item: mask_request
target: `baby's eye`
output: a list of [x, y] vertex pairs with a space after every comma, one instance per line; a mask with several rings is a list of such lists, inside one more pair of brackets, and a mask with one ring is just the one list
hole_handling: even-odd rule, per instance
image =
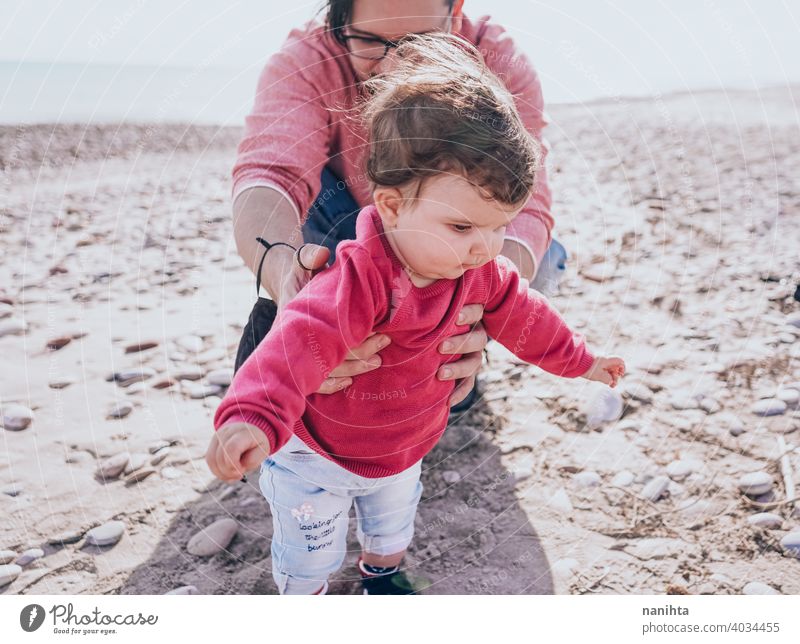
[[464, 225], [452, 224], [452, 228], [457, 232], [462, 233], [466, 232], [472, 228], [468, 225]]

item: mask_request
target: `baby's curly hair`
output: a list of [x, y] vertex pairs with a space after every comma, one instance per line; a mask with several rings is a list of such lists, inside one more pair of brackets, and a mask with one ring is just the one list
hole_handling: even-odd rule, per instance
[[525, 128], [510, 94], [495, 75], [485, 66], [478, 51], [460, 38], [445, 34], [408, 36], [396, 49], [391, 71], [365, 81], [370, 97], [362, 106], [361, 114], [369, 137], [369, 151], [365, 170], [373, 186], [400, 187], [417, 182], [416, 195], [427, 177], [444, 172], [457, 173], [481, 189], [487, 199], [514, 206], [523, 204], [532, 192], [541, 156], [539, 143]]

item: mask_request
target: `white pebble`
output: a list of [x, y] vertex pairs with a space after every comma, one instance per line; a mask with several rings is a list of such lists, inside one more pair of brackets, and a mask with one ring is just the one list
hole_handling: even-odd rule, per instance
[[572, 480], [575, 485], [586, 488], [599, 486], [601, 482], [601, 477], [597, 472], [591, 471], [583, 471], [574, 475]]
[[442, 473], [442, 477], [445, 482], [451, 485], [457, 483], [461, 480], [460, 474], [456, 471], [449, 470]]
[[759, 582], [750, 582], [745, 585], [742, 591], [742, 594], [747, 595], [780, 595], [781, 593], [769, 585]]
[[750, 525], [766, 529], [780, 529], [783, 523], [783, 519], [781, 516], [771, 513], [763, 512], [765, 513], [759, 513], [749, 516], [747, 520]]
[[122, 521], [114, 520], [106, 523], [89, 531], [86, 535], [86, 543], [90, 545], [103, 546], [115, 545], [122, 537], [125, 531], [125, 525]]
[[15, 562], [18, 566], [24, 567], [28, 565], [34, 561], [44, 556], [44, 551], [39, 548], [33, 548], [25, 551], [19, 556]]
[[22, 569], [19, 565], [13, 564], [8, 564], [6, 565], [0, 565], [0, 587], [8, 585], [16, 579], [22, 571]]
[[227, 368], [213, 370], [207, 374], [207, 382], [212, 385], [218, 385], [222, 387], [228, 387], [232, 381], [233, 375], [233, 369]]
[[626, 487], [633, 483], [635, 476], [633, 473], [627, 470], [624, 470], [617, 473], [611, 481], [611, 485], [619, 487]]
[[8, 430], [15, 431], [20, 431], [25, 429], [30, 425], [34, 418], [34, 414], [31, 409], [24, 405], [13, 403], [2, 405], [3, 423], [3, 427]]
[[773, 477], [768, 473], [763, 471], [759, 471], [746, 474], [741, 477], [738, 482], [738, 486], [741, 492], [749, 496], [758, 496], [767, 493], [772, 489], [773, 483]]
[[215, 522], [193, 536], [187, 545], [187, 549], [190, 554], [197, 556], [207, 556], [215, 554], [226, 549], [238, 531], [238, 525], [236, 521], [232, 519], [225, 518]]
[[669, 477], [661, 475], [653, 478], [644, 488], [641, 495], [652, 502], [655, 502], [660, 499], [669, 487], [670, 481]]
[[796, 530], [791, 532], [783, 537], [780, 542], [782, 547], [789, 551], [789, 553], [800, 559], [800, 530]]
[[0, 565], [8, 564], [14, 561], [18, 556], [16, 552], [12, 550], [0, 550]]
[[751, 408], [752, 413], [761, 416], [771, 416], [783, 414], [787, 408], [786, 402], [776, 398], [770, 398], [757, 401]]
[[104, 460], [97, 469], [97, 476], [102, 479], [107, 480], [117, 478], [125, 469], [129, 462], [129, 455], [125, 453], [121, 453]]
[[0, 321], [0, 337], [8, 335], [18, 335], [24, 333], [28, 327], [27, 323], [22, 318], [15, 318], [11, 317]]

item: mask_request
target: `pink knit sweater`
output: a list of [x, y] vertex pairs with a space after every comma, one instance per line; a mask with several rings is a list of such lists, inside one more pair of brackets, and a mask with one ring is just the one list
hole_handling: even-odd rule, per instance
[[[479, 303], [486, 307], [482, 321], [488, 334], [523, 359], [559, 376], [578, 377], [589, 369], [594, 361], [580, 336], [574, 334], [542, 295], [529, 288], [509, 260], [500, 257], [453, 280], [439, 280], [424, 288], [413, 285], [383, 234], [383, 225], [374, 205], [359, 213], [356, 240], [340, 243], [335, 264], [313, 278], [278, 316], [271, 331], [239, 369], [215, 416], [215, 429], [234, 422], [247, 422], [264, 430], [274, 454], [295, 434], [312, 449], [352, 472], [372, 479], [398, 473], [413, 465], [432, 449], [445, 430], [454, 382], [439, 380], [436, 375], [441, 365], [461, 357], [439, 354], [438, 347], [444, 339], [465, 332], [468, 327], [455, 321], [464, 304]], [[373, 332], [387, 334], [392, 342], [380, 352], [382, 367], [354, 377], [352, 386], [331, 395], [314, 394], [333, 368], [342, 362], [349, 348], [359, 345]]]
[[[371, 194], [361, 161], [367, 146], [365, 133], [352, 115], [352, 109], [362, 90], [349, 61], [348, 52], [320, 25], [311, 21], [305, 28], [292, 30], [280, 51], [270, 58], [260, 76], [254, 105], [247, 119], [234, 170], [233, 199], [244, 190], [256, 186], [270, 186], [283, 194], [296, 206], [298, 220], [304, 220], [309, 207], [319, 193], [321, 169], [328, 164], [345, 183], [361, 208], [371, 203]], [[504, 29], [485, 16], [476, 21], [464, 18], [460, 35], [479, 48], [488, 67], [499, 76], [515, 99], [516, 106], [528, 130], [540, 141], [545, 124], [541, 86], [537, 75], [527, 58], [516, 46]], [[553, 221], [550, 214], [551, 194], [547, 184], [546, 172], [541, 169], [533, 197], [508, 229], [507, 237], [528, 245], [538, 265], [549, 244]]]

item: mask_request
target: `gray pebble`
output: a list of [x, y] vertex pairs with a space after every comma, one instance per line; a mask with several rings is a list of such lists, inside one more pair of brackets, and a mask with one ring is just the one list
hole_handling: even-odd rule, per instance
[[676, 394], [671, 397], [669, 402], [673, 409], [680, 410], [690, 410], [699, 408], [699, 404], [697, 398], [687, 395]]
[[676, 460], [668, 464], [666, 468], [667, 475], [672, 479], [676, 481], [681, 481], [690, 475], [693, 471], [693, 465], [690, 461], [682, 460]]
[[574, 475], [572, 480], [575, 485], [585, 488], [599, 486], [601, 483], [601, 478], [599, 474], [593, 471], [583, 471]]
[[163, 462], [169, 455], [170, 457], [171, 452], [168, 447], [154, 454], [150, 461], [150, 466], [156, 466]]
[[143, 368], [117, 372], [108, 377], [107, 380], [116, 382], [120, 387], [127, 387], [135, 383], [143, 381], [153, 377], [156, 373], [154, 369], [147, 367], [143, 367]]
[[197, 365], [184, 365], [175, 368], [169, 375], [172, 379], [179, 381], [184, 380], [194, 381], [202, 379], [206, 373], [205, 369]]
[[757, 401], [751, 408], [752, 413], [762, 417], [778, 415], [785, 413], [788, 405], [783, 401], [776, 398], [770, 398]]
[[161, 476], [166, 479], [170, 480], [179, 478], [183, 476], [183, 472], [173, 467], [164, 467], [161, 471]]
[[207, 378], [208, 384], [217, 385], [224, 387], [228, 387], [232, 381], [233, 375], [233, 369], [227, 368], [213, 370], [207, 374]]
[[98, 468], [96, 473], [99, 478], [106, 480], [116, 479], [125, 469], [129, 462], [129, 455], [126, 453], [120, 453], [102, 462]]
[[552, 495], [548, 496], [545, 500], [548, 507], [566, 514], [570, 514], [574, 512], [574, 508], [567, 493], [563, 488], [558, 488]]
[[149, 467], [142, 467], [144, 468], [138, 469], [127, 476], [125, 480], [126, 484], [131, 484], [138, 483], [144, 480], [156, 472], [155, 468]]
[[192, 399], [201, 399], [212, 396], [216, 396], [222, 392], [224, 388], [218, 385], [195, 385], [187, 388], [188, 393]]
[[187, 549], [190, 554], [197, 556], [209, 556], [226, 549], [238, 531], [238, 525], [236, 520], [226, 518], [220, 519], [193, 536], [187, 545]]
[[787, 550], [792, 555], [800, 559], [800, 530], [796, 530], [785, 535], [781, 540], [781, 546]]
[[25, 551], [21, 554], [15, 562], [18, 566], [24, 567], [28, 565], [34, 561], [44, 556], [44, 551], [39, 548], [33, 548]]
[[132, 411], [134, 407], [133, 404], [127, 401], [122, 401], [112, 406], [106, 416], [107, 419], [121, 419], [127, 417]]
[[18, 555], [15, 551], [9, 550], [0, 550], [0, 565], [2, 565], [10, 563], [16, 559]]
[[742, 590], [742, 594], [747, 595], [780, 595], [781, 593], [769, 585], [759, 582], [748, 582]]
[[669, 477], [661, 475], [653, 478], [644, 488], [641, 495], [652, 502], [657, 502], [667, 490], [670, 483]]
[[196, 586], [192, 585], [186, 585], [164, 593], [166, 595], [199, 595], [200, 593]]
[[796, 406], [800, 400], [800, 391], [792, 388], [782, 388], [777, 392], [776, 396], [777, 398], [791, 407]]
[[116, 544], [121, 538], [125, 531], [125, 525], [122, 521], [115, 520], [106, 523], [89, 531], [86, 535], [86, 543], [90, 545], [101, 546], [108, 546]]
[[0, 587], [6, 586], [14, 581], [22, 571], [22, 569], [19, 565], [13, 564], [8, 564], [6, 565], [0, 565]]
[[148, 454], [137, 452], [129, 454], [129, 460], [124, 470], [124, 474], [129, 474], [145, 466], [150, 458]]
[[627, 470], [624, 470], [617, 473], [611, 481], [611, 485], [619, 487], [626, 487], [632, 484], [636, 476], [631, 472]]
[[757, 496], [765, 494], [771, 490], [773, 485], [773, 477], [768, 473], [763, 471], [759, 471], [746, 474], [741, 477], [738, 482], [738, 486], [741, 492], [749, 496]]
[[3, 426], [6, 430], [19, 431], [26, 429], [30, 425], [34, 418], [34, 413], [30, 408], [24, 405], [15, 403], [2, 404]]
[[780, 529], [783, 523], [783, 518], [780, 516], [773, 513], [764, 512], [752, 515], [747, 518], [748, 524], [757, 527], [767, 529]]
[[451, 485], [457, 483], [461, 480], [460, 474], [456, 471], [449, 470], [442, 472], [442, 477], [445, 482]]

